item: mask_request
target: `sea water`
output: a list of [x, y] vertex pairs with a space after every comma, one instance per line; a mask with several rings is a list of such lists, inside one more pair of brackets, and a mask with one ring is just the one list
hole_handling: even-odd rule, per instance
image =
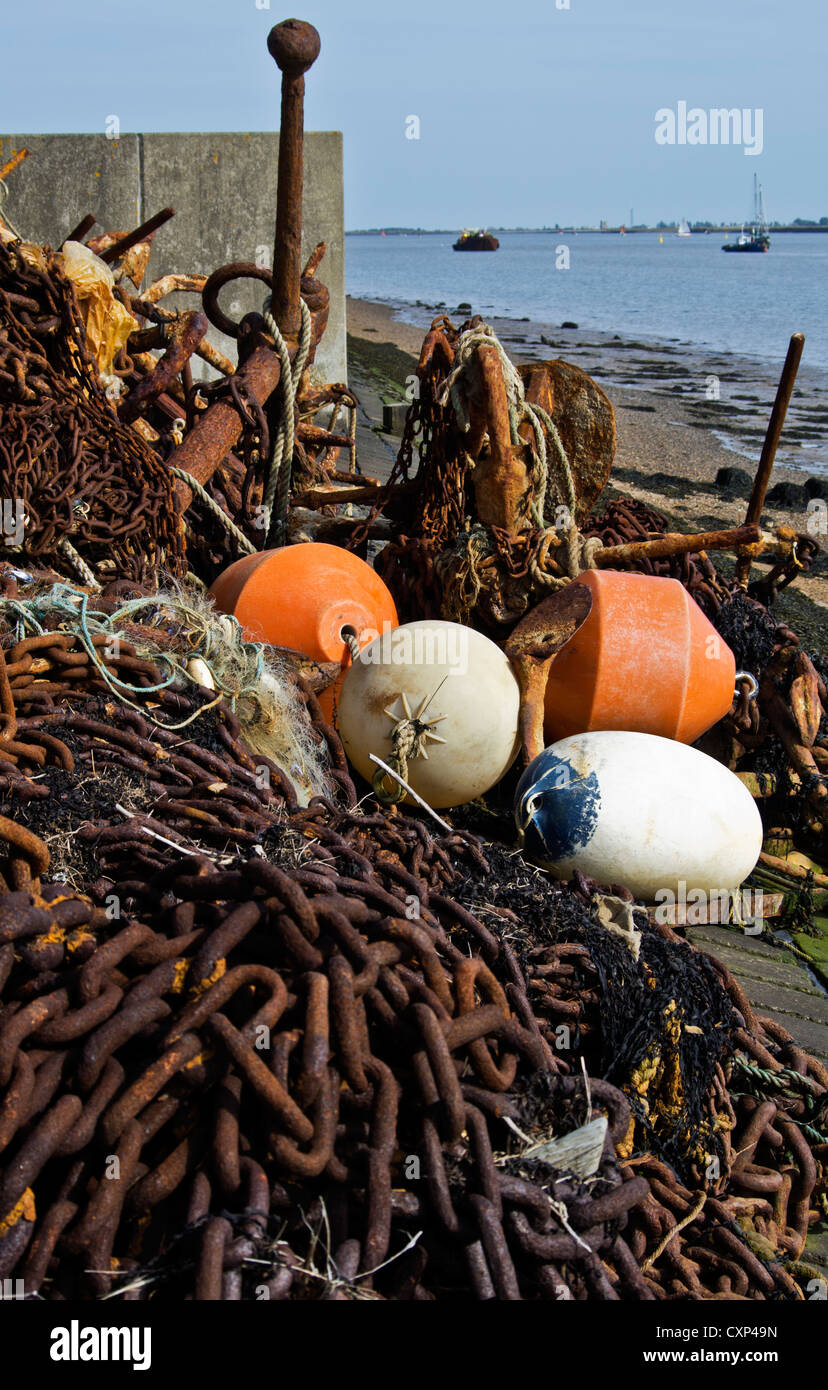
[[455, 253], [451, 246], [456, 234], [348, 235], [346, 243], [346, 281], [348, 292], [358, 297], [432, 306], [442, 301], [451, 312], [464, 300], [484, 316], [528, 317], [534, 321], [559, 325], [567, 319], [584, 327], [639, 337], [677, 341], [713, 350], [781, 361], [793, 332], [807, 335], [803, 366], [828, 370], [828, 233], [771, 233], [771, 250], [766, 254], [723, 254], [724, 233], [694, 233], [689, 239], [668, 233], [499, 233], [500, 250], [494, 253]]

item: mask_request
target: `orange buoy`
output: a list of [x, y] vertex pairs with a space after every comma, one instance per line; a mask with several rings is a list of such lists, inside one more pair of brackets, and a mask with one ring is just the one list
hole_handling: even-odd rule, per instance
[[592, 613], [557, 656], [551, 668], [545, 696], [545, 736], [548, 744], [576, 734], [599, 730], [622, 730], [652, 734], [691, 744], [727, 712], [733, 700], [736, 665], [733, 653], [683, 586], [676, 579], [607, 570], [590, 570], [578, 576], [578, 582], [588, 585], [593, 595]]
[[[343, 632], [355, 632], [360, 649], [399, 624], [392, 595], [374, 570], [357, 556], [337, 546], [323, 543], [301, 543], [244, 557], [220, 573], [208, 592], [219, 610], [237, 617], [247, 639], [290, 648], [318, 661], [341, 661], [344, 670], [350, 663], [350, 653]], [[339, 680], [319, 698], [326, 716], [332, 717]]]

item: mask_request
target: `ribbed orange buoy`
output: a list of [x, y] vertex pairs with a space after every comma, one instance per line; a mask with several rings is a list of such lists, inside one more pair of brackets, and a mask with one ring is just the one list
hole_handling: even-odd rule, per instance
[[[368, 564], [347, 550], [324, 543], [301, 543], [244, 557], [219, 575], [208, 592], [220, 611], [236, 616], [247, 639], [292, 648], [317, 661], [341, 661], [344, 669], [351, 663], [343, 629], [355, 632], [360, 649], [399, 624], [394, 601], [385, 584]], [[337, 684], [323, 693], [320, 702], [328, 718], [333, 712]]]
[[729, 710], [734, 695], [735, 661], [733, 654], [685, 588], [676, 579], [606, 570], [591, 570], [577, 576], [593, 592], [593, 610], [580, 629], [560, 651], [551, 667], [545, 701], [545, 736], [548, 743], [576, 734], [597, 730], [623, 730], [653, 734], [691, 744]]

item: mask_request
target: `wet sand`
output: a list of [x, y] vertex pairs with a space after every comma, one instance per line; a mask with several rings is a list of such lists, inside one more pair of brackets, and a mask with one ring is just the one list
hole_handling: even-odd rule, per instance
[[[594, 377], [610, 398], [616, 414], [618, 445], [611, 481], [614, 487], [663, 510], [680, 530], [719, 528], [744, 521], [746, 497], [724, 494], [714, 481], [720, 467], [736, 467], [753, 477], [783, 364], [709, 353], [685, 344], [634, 340], [607, 332], [556, 327], [524, 320], [492, 318], [491, 323], [514, 362], [560, 358], [577, 365]], [[458, 306], [402, 306], [348, 297], [349, 371], [353, 387], [376, 416], [379, 397], [402, 399], [406, 377], [412, 372], [425, 333], [435, 315], [446, 311], [457, 325], [466, 317], [453, 311]], [[804, 532], [809, 528], [808, 498], [801, 487], [810, 475], [828, 480], [828, 374], [802, 367], [770, 483], [790, 482], [799, 490], [795, 501], [786, 505], [767, 502], [761, 522], [770, 531], [783, 524]], [[828, 643], [828, 559], [820, 555], [808, 575], [800, 577], [779, 596], [777, 615], [802, 630], [810, 645], [824, 652]], [[396, 442], [385, 435], [386, 454]]]

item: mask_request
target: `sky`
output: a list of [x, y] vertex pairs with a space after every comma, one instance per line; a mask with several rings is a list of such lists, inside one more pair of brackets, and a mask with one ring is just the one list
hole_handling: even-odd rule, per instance
[[[323, 51], [306, 78], [306, 129], [344, 132], [346, 228], [581, 225], [612, 224], [677, 219], [743, 221], [751, 212], [753, 175], [758, 172], [770, 220], [828, 217], [828, 7], [823, 0], [567, 0], [335, 0], [310, 0], [297, 16], [316, 24]], [[210, 131], [278, 129], [280, 75], [265, 47], [269, 27], [288, 16], [274, 0], [32, 0], [4, 8], [0, 126], [4, 133], [102, 132], [116, 115], [122, 131]], [[703, 112], [723, 107], [749, 111], [753, 137], [761, 111], [762, 153], [750, 156], [744, 144], [658, 144], [656, 112], [678, 112], [680, 101]]]

